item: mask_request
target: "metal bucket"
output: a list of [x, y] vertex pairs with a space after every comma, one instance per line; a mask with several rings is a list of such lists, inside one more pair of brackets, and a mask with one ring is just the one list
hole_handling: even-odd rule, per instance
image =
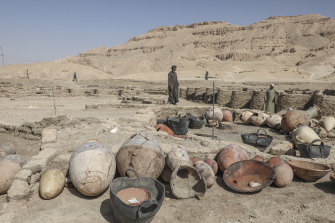
[[165, 188], [163, 184], [156, 180], [152, 178], [146, 177], [139, 177], [135, 170], [130, 169], [125, 172], [131, 171], [136, 174], [136, 178], [122, 177], [114, 179], [111, 185], [110, 190], [110, 197], [113, 219], [115, 222], [122, 223], [148, 223], [152, 221], [155, 215], [159, 210], [163, 202], [165, 195]]

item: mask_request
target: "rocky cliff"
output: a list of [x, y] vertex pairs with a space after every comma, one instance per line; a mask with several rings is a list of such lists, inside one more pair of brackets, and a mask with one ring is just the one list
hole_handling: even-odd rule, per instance
[[78, 70], [87, 67], [91, 70], [85, 78], [105, 78], [112, 77], [117, 78], [164, 79], [172, 64], [176, 64], [183, 78], [202, 78], [207, 69], [211, 77], [222, 78], [233, 80], [283, 80], [287, 79], [294, 80], [335, 80], [335, 20], [315, 14], [284, 17], [282, 16], [271, 17], [265, 20], [246, 26], [240, 26], [222, 22], [205, 22], [188, 25], [164, 26], [153, 29], [142, 35], [132, 38], [123, 45], [109, 48], [103, 47], [92, 49], [75, 56], [68, 57], [59, 62], [75, 65]]

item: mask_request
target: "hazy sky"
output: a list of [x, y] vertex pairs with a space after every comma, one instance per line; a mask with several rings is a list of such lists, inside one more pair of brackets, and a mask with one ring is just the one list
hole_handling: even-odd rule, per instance
[[284, 16], [316, 13], [329, 17], [335, 18], [335, 0], [211, 0], [204, 1], [196, 0], [123, 0], [33, 0], [0, 0], [0, 45], [5, 56], [5, 64], [30, 63], [59, 59], [98, 47], [103, 46], [111, 47], [125, 43], [132, 37], [140, 35], [158, 26], [187, 25], [197, 22], [208, 21], [223, 21], [238, 25], [248, 25], [262, 20], [272, 16]]

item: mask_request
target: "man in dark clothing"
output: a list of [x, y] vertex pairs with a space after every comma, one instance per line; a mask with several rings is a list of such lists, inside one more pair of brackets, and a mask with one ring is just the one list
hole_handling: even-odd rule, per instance
[[208, 71], [206, 71], [205, 76], [205, 80], [208, 80], [208, 75], [209, 77]]
[[77, 83], [77, 76], [76, 72], [74, 72], [73, 77], [73, 81], [76, 81]]
[[177, 68], [174, 64], [171, 68], [171, 70], [168, 74], [168, 96], [169, 94], [168, 102], [175, 105], [179, 102], [178, 97], [178, 92], [179, 84], [177, 76], [176, 69]]

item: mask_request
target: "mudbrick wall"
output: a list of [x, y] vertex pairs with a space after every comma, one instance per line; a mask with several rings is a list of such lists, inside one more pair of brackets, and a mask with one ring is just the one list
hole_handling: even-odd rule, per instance
[[[326, 89], [322, 92], [318, 91], [287, 91], [283, 94], [278, 95], [276, 99], [276, 110], [279, 111], [286, 108], [291, 107], [295, 109], [306, 109], [312, 105], [316, 105], [320, 107], [323, 115], [335, 115], [335, 91]], [[215, 95], [215, 103], [221, 106], [230, 107], [235, 109], [240, 108], [247, 108], [261, 110], [263, 109], [265, 93], [265, 91], [257, 91], [245, 89], [240, 91], [235, 90], [231, 90], [220, 88], [215, 90], [214, 97]], [[199, 102], [201, 101], [205, 103], [212, 103], [212, 94], [213, 94], [211, 89], [206, 89], [206, 91], [194, 88], [180, 88], [180, 97], [185, 99]]]
[[[59, 86], [54, 86], [54, 93], [55, 97], [97, 96], [116, 96], [125, 99], [134, 101], [144, 99], [143, 104], [164, 104], [164, 98], [167, 94], [167, 88], [153, 88], [143, 89], [130, 86], [124, 87], [103, 87], [96, 85], [85, 85], [75, 88], [70, 88]], [[299, 109], [306, 109], [314, 104], [320, 107], [323, 115], [335, 115], [335, 90], [327, 89], [322, 91], [300, 90], [288, 90], [283, 94], [278, 95], [276, 99], [276, 110], [279, 111], [288, 107]], [[214, 88], [214, 103], [226, 107], [230, 107], [234, 109], [238, 109], [242, 108], [262, 110], [264, 103], [265, 90], [257, 91], [246, 88], [242, 90], [223, 88]], [[47, 96], [52, 97], [53, 94], [51, 85], [47, 87], [37, 86], [29, 87], [19, 83], [13, 84], [10, 82], [0, 82], [0, 97], [10, 97], [39, 96]], [[188, 87], [180, 89], [179, 93], [181, 98], [189, 100], [211, 104], [213, 103], [213, 89], [201, 87], [197, 88]], [[163, 99], [159, 98], [159, 102], [154, 102], [150, 95], [161, 95]], [[12, 130], [24, 134], [29, 133], [31, 130], [30, 129]], [[144, 96], [149, 96], [144, 98]], [[9, 129], [10, 127], [5, 127]]]
[[62, 125], [69, 122], [69, 120], [66, 116], [62, 115], [50, 118], [45, 118], [41, 121], [37, 122], [27, 122], [19, 126], [11, 125], [0, 124], [0, 133], [4, 133], [23, 138], [33, 140], [40, 140], [42, 136], [42, 133], [43, 129], [49, 127], [49, 126]]

